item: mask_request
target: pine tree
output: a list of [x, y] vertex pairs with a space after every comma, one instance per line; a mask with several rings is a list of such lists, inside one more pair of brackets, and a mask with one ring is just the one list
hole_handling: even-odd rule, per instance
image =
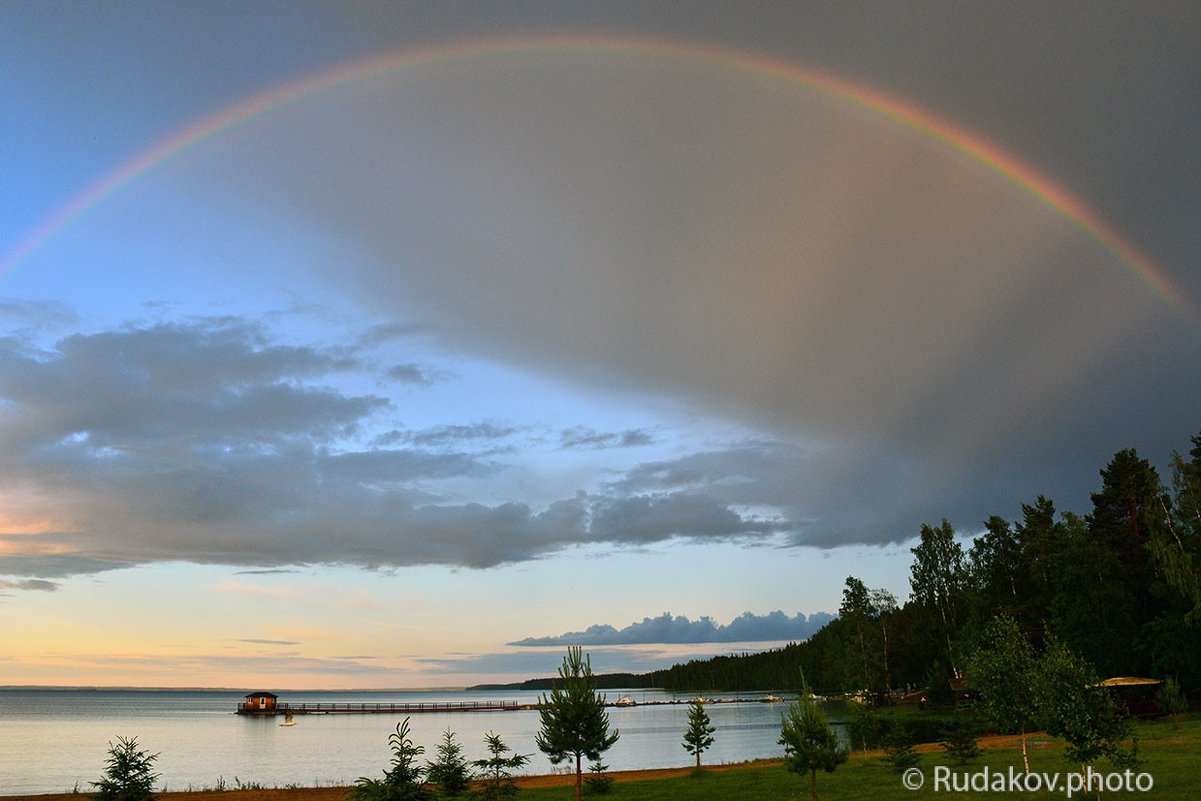
[[847, 760], [849, 754], [830, 727], [820, 705], [812, 696], [802, 674], [802, 686], [801, 695], [782, 718], [782, 729], [779, 743], [785, 747], [786, 767], [791, 771], [803, 774], [808, 771], [811, 776], [811, 800], [818, 801], [816, 777], [818, 770], [833, 772], [838, 765]]
[[712, 736], [716, 729], [712, 725], [709, 717], [704, 709], [702, 701], [698, 698], [691, 702], [689, 708], [689, 729], [685, 732], [682, 745], [691, 754], [695, 756], [696, 762], [696, 771], [701, 771], [701, 754], [713, 744], [714, 740]]
[[559, 671], [560, 680], [553, 686], [549, 696], [540, 696], [541, 729], [536, 738], [536, 743], [554, 765], [574, 756], [576, 779], [576, 801], [580, 800], [582, 788], [582, 761], [584, 757], [594, 762], [618, 740], [619, 731], [609, 732], [609, 719], [605, 709], [605, 696], [597, 694], [589, 658], [583, 656], [581, 647], [570, 647]]

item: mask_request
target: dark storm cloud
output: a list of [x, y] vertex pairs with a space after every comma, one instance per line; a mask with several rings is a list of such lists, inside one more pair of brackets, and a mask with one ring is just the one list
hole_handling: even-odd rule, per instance
[[607, 645], [757, 642], [772, 641], [798, 641], [806, 639], [832, 619], [828, 613], [816, 613], [809, 616], [799, 613], [791, 617], [778, 610], [762, 616], [747, 611], [726, 625], [719, 624], [706, 616], [694, 621], [685, 616], [676, 616], [666, 613], [654, 618], [647, 618], [620, 629], [607, 624], [592, 625], [585, 630], [544, 637], [529, 637], [507, 644], [519, 646]]
[[[940, 141], [788, 80], [665, 59], [654, 48], [539, 59], [538, 54], [422, 73], [422, 85], [381, 80], [371, 96], [342, 96], [281, 114], [280, 135], [301, 125], [320, 143], [321, 161], [307, 148], [283, 149], [266, 131], [222, 167], [234, 175], [250, 158], [271, 160], [277, 179], [247, 188], [266, 197], [302, 197], [309, 211], [379, 258], [339, 272], [335, 280], [376, 309], [417, 308], [452, 348], [604, 392], [668, 395], [698, 410], [807, 446], [806, 451], [684, 456], [668, 469], [627, 476], [595, 510], [593, 532], [667, 532], [665, 500], [624, 496], [655, 493], [711, 498], [715, 528], [738, 531], [749, 518], [740, 505], [769, 502], [779, 509], [790, 542], [823, 545], [901, 541], [942, 516], [967, 529], [994, 513], [1010, 516], [1039, 492], [1082, 512], [1104, 461], [1119, 448], [1133, 446], [1161, 464], [1199, 427], [1189, 375], [1201, 356], [1201, 337], [1092, 234], [1017, 185], [1027, 168], [1108, 209], [1155, 196], [1141, 222], [1158, 206], [1180, 221], [1199, 205], [1193, 158], [1164, 164], [1138, 145], [1137, 131], [1159, 140], [1158, 123], [1183, 132], [1173, 92], [1195, 86], [1201, 64], [1173, 25], [1130, 11], [1135, 39], [1163, 26], [1167, 49], [1153, 57], [1125, 39], [1118, 47], [1130, 62], [1121, 68], [1088, 48], [1122, 28], [1105, 14], [1085, 12], [1076, 23], [1023, 35], [1026, 17], [998, 8], [996, 33], [957, 10], [945, 24], [917, 25], [926, 11], [875, 14], [812, 13], [842, 42], [868, 35], [849, 19], [893, 19], [899, 36], [868, 50], [821, 45], [816, 52], [849, 69], [845, 76], [942, 115], [1014, 153], [1011, 178]], [[600, 430], [560, 434], [564, 446], [578, 449], [619, 444]], [[1128, 167], [1149, 158], [1174, 192], [1158, 195]], [[1137, 92], [1123, 68], [1145, 77], [1173, 75], [1172, 92]], [[1173, 140], [1172, 153], [1194, 154], [1199, 120]], [[395, 176], [378, 172], [401, 139], [408, 144]], [[363, 121], [354, 148], [340, 145], [347, 115]], [[1145, 110], [1138, 121], [1111, 113], [1119, 96]], [[1006, 109], [1004, 126], [987, 96], [968, 97], [979, 80]], [[1085, 75], [1066, 54], [1086, 52], [1099, 72]], [[1102, 130], [1074, 127], [1080, 107]], [[753, 460], [787, 463], [772, 476]], [[1167, 265], [1187, 290], [1196, 279]], [[1098, 163], [1082, 155], [1094, 147], [1107, 156]], [[708, 531], [699, 509], [691, 526]]]
[[701, 540], [725, 540], [750, 535], [759, 537], [793, 528], [790, 522], [765, 519], [739, 513], [728, 505], [708, 495], [689, 493], [673, 493], [653, 496], [644, 495], [604, 500], [597, 503], [593, 512], [591, 534], [603, 541], [630, 543], [648, 543], [679, 537]]

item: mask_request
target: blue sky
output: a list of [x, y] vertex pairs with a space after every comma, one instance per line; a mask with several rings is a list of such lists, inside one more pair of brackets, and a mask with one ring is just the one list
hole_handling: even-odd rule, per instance
[[[565, 642], [584, 642], [599, 670], [645, 670], [688, 656], [761, 648], [802, 636], [836, 610], [847, 575], [907, 597], [908, 548], [922, 523], [948, 518], [967, 539], [991, 513], [1011, 517], [1040, 492], [1081, 513], [1109, 455], [1130, 446], [1161, 466], [1197, 432], [1199, 133], [1199, 15], [1194, 5], [1020, 4], [984, 9], [941, 3], [735, 6], [236, 3], [125, 4], [9, 3], [0, 9], [3, 129], [0, 133], [0, 398], [0, 636], [14, 645], [0, 663], [0, 683], [314, 687], [442, 686], [554, 672]], [[969, 132], [1090, 211], [1179, 291], [1169, 300], [1064, 213], [948, 142], [797, 78], [820, 73]], [[339, 68], [349, 76], [260, 110], [135, 171], [127, 165], [206, 121]], [[78, 215], [63, 212], [105, 180], [112, 187]], [[393, 68], [355, 70], [385, 57]]]

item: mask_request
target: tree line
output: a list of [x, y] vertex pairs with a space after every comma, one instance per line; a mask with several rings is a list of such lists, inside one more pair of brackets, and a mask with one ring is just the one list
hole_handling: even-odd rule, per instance
[[1021, 505], [1021, 518], [1012, 521], [993, 515], [983, 522], [983, 532], [966, 545], [948, 520], [921, 526], [910, 569], [910, 596], [902, 603], [885, 590], [869, 588], [855, 576], [847, 577], [838, 616], [808, 640], [765, 652], [695, 660], [629, 679], [627, 686], [650, 686], [682, 691], [796, 689], [801, 670], [819, 693], [864, 692], [882, 698], [899, 689], [928, 689], [937, 696], [951, 693], [950, 680], [963, 673], [968, 655], [982, 642], [990, 622], [1000, 614], [1009, 617], [1037, 651], [1054, 642], [1084, 659], [1101, 676], [1146, 676], [1173, 679], [1186, 693], [1201, 691], [1201, 437], [1197, 435], [1187, 453], [1173, 453], [1169, 481], [1133, 449], [1119, 450], [1100, 472], [1100, 488], [1091, 495], [1092, 508], [1084, 515], [1060, 509], [1043, 494]]

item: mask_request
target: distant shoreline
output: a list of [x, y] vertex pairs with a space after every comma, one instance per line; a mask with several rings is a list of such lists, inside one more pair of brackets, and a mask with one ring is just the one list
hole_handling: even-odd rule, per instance
[[[8, 691], [117, 692], [200, 692], [244, 694], [248, 692], [247, 687], [184, 687], [136, 686], [71, 685], [0, 685], [0, 692]], [[362, 688], [320, 688], [308, 689], [286, 688], [272, 688], [272, 692], [281, 693], [381, 693], [413, 692], [465, 692], [484, 688], [463, 686], [439, 686], [435, 687]], [[261, 689], [256, 686], [250, 689]]]

